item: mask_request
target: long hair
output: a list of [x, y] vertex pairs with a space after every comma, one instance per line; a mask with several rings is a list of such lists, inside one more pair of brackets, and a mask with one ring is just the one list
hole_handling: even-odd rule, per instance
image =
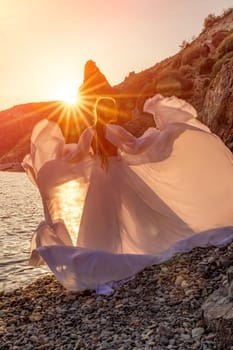
[[94, 113], [95, 123], [99, 122], [99, 123], [103, 124], [107, 124], [116, 122], [118, 117], [118, 111], [116, 101], [114, 98], [104, 96], [97, 99], [94, 108]]

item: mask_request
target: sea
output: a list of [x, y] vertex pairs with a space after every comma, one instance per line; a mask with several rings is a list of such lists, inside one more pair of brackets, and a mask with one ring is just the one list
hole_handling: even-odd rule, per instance
[[30, 241], [33, 233], [39, 224], [43, 219], [43, 210], [38, 189], [30, 182], [25, 173], [15, 172], [4, 172], [0, 171], [0, 291], [4, 290], [9, 291], [29, 284], [38, 277], [49, 273], [48, 267], [33, 267], [28, 265], [28, 260], [30, 252]]

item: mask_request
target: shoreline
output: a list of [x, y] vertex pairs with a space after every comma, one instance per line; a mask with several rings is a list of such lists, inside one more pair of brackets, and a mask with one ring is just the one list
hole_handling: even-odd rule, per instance
[[221, 247], [196, 248], [190, 253], [177, 255], [165, 263], [147, 268], [138, 274], [135, 279], [116, 289], [112, 295], [108, 296], [96, 295], [94, 291], [72, 292], [64, 289], [52, 274], [42, 276], [26, 287], [0, 293], [0, 349], [69, 349], [90, 349], [103, 350], [118, 349], [122, 350], [131, 349], [159, 350], [170, 349], [218, 349], [216, 341], [216, 334], [208, 328], [203, 319], [201, 306], [210, 294], [225, 282], [227, 268], [232, 264], [233, 242]]
[[21, 173], [25, 171], [24, 170], [21, 165], [21, 163], [0, 163], [0, 171], [13, 172], [17, 172]]
[[[22, 278], [18, 281], [15, 281], [17, 282], [11, 280], [3, 282], [0, 283], [0, 296], [6, 294], [14, 293], [17, 290], [21, 290], [26, 288], [29, 287], [35, 283], [36, 283], [37, 280], [42, 279], [48, 275], [53, 275], [53, 274], [48, 267], [48, 271], [43, 271], [37, 275], [29, 275], [27, 279], [26, 278]], [[48, 266], [46, 265], [41, 265], [44, 266]], [[37, 267], [34, 268], [37, 269]]]

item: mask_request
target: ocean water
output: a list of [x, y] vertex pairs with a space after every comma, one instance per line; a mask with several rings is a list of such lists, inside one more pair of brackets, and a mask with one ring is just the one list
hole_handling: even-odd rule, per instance
[[0, 291], [13, 289], [30, 283], [35, 279], [45, 273], [49, 272], [48, 267], [37, 268], [29, 266], [28, 261], [30, 249], [30, 240], [34, 231], [43, 219], [43, 211], [39, 193], [35, 187], [28, 179], [25, 173], [9, 172], [0, 172]]

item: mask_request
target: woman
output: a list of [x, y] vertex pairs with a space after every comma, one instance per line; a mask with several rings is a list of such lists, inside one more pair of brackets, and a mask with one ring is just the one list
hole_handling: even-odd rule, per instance
[[94, 289], [98, 292], [108, 293], [116, 285], [130, 278], [146, 266], [164, 261], [177, 253], [190, 251], [193, 247], [222, 244], [233, 239], [233, 217], [232, 213], [233, 201], [233, 160], [230, 152], [216, 135], [212, 134], [209, 129], [198, 121], [195, 109], [186, 102], [175, 97], [165, 98], [159, 94], [145, 102], [144, 111], [153, 114], [157, 128], [149, 128], [141, 137], [136, 138], [118, 125], [108, 124], [109, 106], [115, 111], [114, 100], [102, 99], [97, 101], [95, 111], [97, 120], [95, 128], [85, 130], [77, 144], [66, 145], [60, 130], [56, 124], [44, 120], [37, 125], [32, 134], [31, 154], [25, 158], [24, 166], [39, 188], [44, 205], [45, 215], [45, 222], [40, 225], [32, 238], [30, 263], [36, 265], [45, 261], [61, 283], [70, 290]]
[[107, 169], [108, 162], [108, 158], [112, 156], [117, 156], [117, 147], [107, 140], [105, 136], [105, 124], [111, 124], [117, 121], [117, 109], [116, 102], [113, 98], [107, 97], [109, 98], [99, 98], [95, 105], [95, 121], [96, 119], [95, 128], [96, 132], [93, 138], [92, 147], [94, 153], [99, 155], [102, 163], [102, 167]]

